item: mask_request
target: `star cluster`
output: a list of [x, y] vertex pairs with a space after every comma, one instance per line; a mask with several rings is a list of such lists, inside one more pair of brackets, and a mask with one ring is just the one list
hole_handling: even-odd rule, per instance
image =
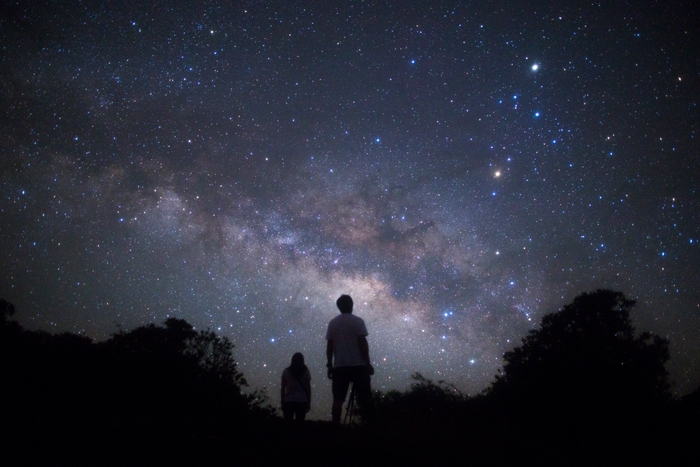
[[545, 313], [554, 311], [583, 291], [612, 287], [638, 300], [633, 318], [637, 327], [670, 338], [672, 379], [677, 393], [689, 392], [700, 384], [700, 217], [698, 188], [700, 65], [696, 6], [653, 3], [383, 2], [348, 0], [335, 2], [141, 2], [127, 7], [117, 2], [7, 2], [0, 11], [0, 135], [2, 142], [0, 296], [18, 305], [18, 321], [29, 327], [105, 338], [121, 327], [130, 328], [175, 316], [233, 339], [241, 369], [253, 387], [268, 387], [274, 399], [280, 373], [296, 350], [305, 353], [316, 392], [325, 405], [331, 391], [324, 375], [325, 324], [337, 313], [334, 301], [343, 292], [355, 297], [355, 311], [368, 325], [375, 389], [406, 388], [413, 371], [448, 381], [471, 395], [488, 386], [503, 357]]

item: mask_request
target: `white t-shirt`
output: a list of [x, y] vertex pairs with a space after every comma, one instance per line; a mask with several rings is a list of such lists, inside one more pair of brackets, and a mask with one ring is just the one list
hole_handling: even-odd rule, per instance
[[334, 357], [334, 367], [361, 366], [368, 364], [361, 357], [359, 342], [358, 338], [361, 336], [367, 336], [368, 334], [364, 321], [360, 318], [349, 313], [341, 313], [329, 322], [325, 339], [333, 341]]

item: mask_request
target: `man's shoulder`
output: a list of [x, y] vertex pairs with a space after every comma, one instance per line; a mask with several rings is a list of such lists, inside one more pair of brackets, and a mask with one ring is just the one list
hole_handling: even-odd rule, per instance
[[358, 316], [348, 313], [344, 313], [346, 314], [341, 313], [335, 317], [330, 320], [329, 324], [332, 323], [360, 323], [360, 322], [364, 323], [364, 320]]
[[357, 323], [361, 323], [360, 322], [364, 323], [365, 321], [365, 320], [356, 315], [348, 314], [348, 321], [353, 321]]
[[357, 323], [364, 323], [364, 320], [360, 317], [356, 315], [349, 315], [351, 320]]
[[329, 321], [328, 326], [330, 328], [337, 325], [342, 320], [340, 319], [342, 315], [338, 315], [334, 317]]
[[368, 334], [366, 326], [364, 320], [358, 316], [350, 314], [343, 314], [345, 315], [340, 315], [338, 320], [332, 327], [335, 329], [341, 329], [350, 330], [355, 334], [359, 335], [364, 336]]

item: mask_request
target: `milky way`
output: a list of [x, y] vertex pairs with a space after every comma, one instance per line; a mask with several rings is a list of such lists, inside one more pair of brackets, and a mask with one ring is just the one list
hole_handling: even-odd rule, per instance
[[0, 296], [16, 304], [18, 321], [31, 329], [81, 333], [102, 340], [117, 331], [178, 316], [233, 340], [239, 366], [253, 387], [267, 387], [275, 403], [281, 372], [295, 351], [304, 352], [319, 402], [312, 415], [325, 418], [331, 388], [324, 375], [326, 322], [337, 313], [334, 301], [343, 292], [355, 297], [355, 312], [367, 322], [376, 389], [406, 389], [415, 370], [473, 395], [488, 386], [507, 352], [547, 313], [555, 311], [582, 292], [604, 287], [619, 290], [638, 301], [632, 317], [636, 327], [671, 339], [671, 376], [678, 395], [700, 384], [700, 202], [698, 190], [700, 149], [698, 6], [649, 2], [487, 2], [167, 2], [130, 4], [85, 2], [6, 2], [0, 10], [1, 217]]

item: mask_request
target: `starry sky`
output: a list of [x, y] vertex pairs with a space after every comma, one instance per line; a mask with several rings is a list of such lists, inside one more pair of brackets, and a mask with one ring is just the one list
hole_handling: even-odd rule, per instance
[[637, 327], [671, 339], [671, 380], [678, 395], [700, 385], [700, 161], [699, 8], [695, 2], [617, 1], [296, 1], [143, 1], [4, 2], [0, 8], [0, 217], [0, 296], [17, 305], [17, 320], [29, 329], [81, 333], [103, 341], [116, 331], [177, 317], [232, 339], [238, 364], [253, 388], [267, 387], [276, 403], [281, 372], [296, 350], [305, 353], [318, 403], [311, 416], [325, 418], [331, 390], [325, 375], [325, 331], [341, 292], [354, 296], [356, 314], [366, 320], [377, 389], [406, 389], [415, 370], [473, 395], [487, 386], [502, 363], [502, 356], [547, 314], [596, 287], [616, 289], [639, 301], [631, 318]]

